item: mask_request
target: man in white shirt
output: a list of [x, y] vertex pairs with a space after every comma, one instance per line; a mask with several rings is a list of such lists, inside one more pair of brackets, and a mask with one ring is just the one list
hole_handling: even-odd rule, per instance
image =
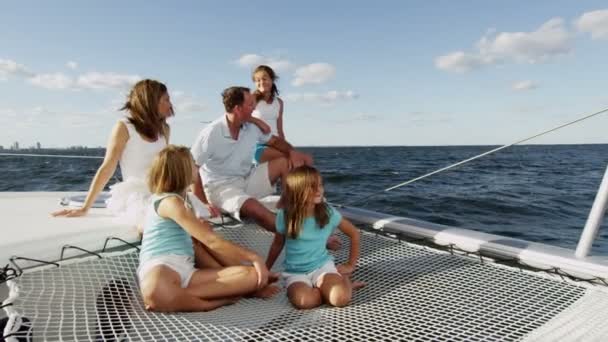
[[[297, 151], [286, 141], [276, 136], [265, 135], [254, 123], [251, 114], [255, 106], [255, 101], [249, 89], [244, 87], [229, 87], [222, 94], [226, 114], [214, 121], [202, 130], [191, 149], [192, 154], [199, 170], [194, 186], [194, 194], [207, 205], [212, 216], [217, 216], [219, 212], [218, 208], [229, 213], [238, 219], [245, 217], [252, 218], [260, 225], [271, 232], [275, 231], [275, 215], [257, 200], [273, 193], [276, 182], [285, 176], [290, 169], [304, 164], [312, 164], [312, 156]], [[264, 143], [283, 153], [284, 157], [254, 166], [252, 162], [257, 142]]]

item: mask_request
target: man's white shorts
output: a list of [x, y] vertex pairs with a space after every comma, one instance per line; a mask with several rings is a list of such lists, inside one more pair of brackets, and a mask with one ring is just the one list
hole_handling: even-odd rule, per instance
[[250, 198], [260, 199], [274, 193], [274, 188], [271, 183], [269, 176], [268, 163], [263, 163], [255, 167], [251, 172], [247, 178], [236, 178], [232, 180], [210, 185], [205, 184], [205, 193], [207, 198], [213, 205], [230, 214], [234, 217], [240, 220], [240, 210], [244, 202]]
[[190, 256], [171, 254], [154, 257], [139, 265], [137, 273], [140, 283], [141, 283], [148, 272], [157, 266], [162, 265], [167, 267], [179, 274], [182, 288], [186, 288], [188, 285], [192, 276], [196, 270], [194, 266], [194, 259]]
[[304, 274], [283, 272], [282, 275], [285, 283], [285, 287], [288, 288], [292, 284], [298, 282], [302, 282], [306, 284], [311, 287], [320, 287], [324, 276], [327, 274], [340, 274], [337, 270], [333, 260], [330, 260], [324, 264], [320, 267], [311, 272]]

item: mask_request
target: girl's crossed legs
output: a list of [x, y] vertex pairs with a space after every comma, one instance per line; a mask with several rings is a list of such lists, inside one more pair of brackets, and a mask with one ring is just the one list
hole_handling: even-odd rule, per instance
[[145, 305], [148, 310], [168, 312], [185, 311], [209, 311], [224, 305], [231, 304], [237, 301], [239, 297], [254, 292], [257, 287], [257, 274], [253, 266], [234, 266], [212, 269], [198, 269], [194, 271], [186, 287], [182, 287], [182, 278], [178, 272], [166, 265], [161, 264], [153, 267], [141, 278], [140, 285]]

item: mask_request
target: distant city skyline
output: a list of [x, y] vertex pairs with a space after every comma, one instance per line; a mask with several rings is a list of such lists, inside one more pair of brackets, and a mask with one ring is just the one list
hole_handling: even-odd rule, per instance
[[[7, 147], [18, 141], [23, 146], [64, 147], [77, 145], [105, 146], [112, 126], [124, 113], [118, 111], [131, 84], [142, 78], [154, 78], [168, 84], [177, 117], [170, 119], [173, 143], [190, 145], [205, 124], [224, 113], [219, 93], [229, 85], [253, 86], [249, 73], [257, 64], [270, 64], [280, 76], [278, 85], [285, 103], [285, 131], [287, 139], [296, 146], [453, 145], [503, 145], [607, 107], [608, 99], [605, 89], [605, 58], [608, 54], [608, 4], [604, 1], [520, 1], [499, 3], [476, 0], [464, 2], [436, 1], [365, 3], [341, 3], [313, 0], [303, 3], [286, 3], [282, 1], [213, 3], [185, 1], [151, 4], [142, 0], [91, 2], [64, 0], [58, 2], [10, 3], [0, 13], [0, 91], [3, 95], [0, 104], [0, 145]], [[602, 115], [535, 140], [531, 144], [607, 143], [608, 115]]]

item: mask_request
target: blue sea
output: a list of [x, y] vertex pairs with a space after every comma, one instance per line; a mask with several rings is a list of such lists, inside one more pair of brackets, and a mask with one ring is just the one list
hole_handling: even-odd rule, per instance
[[[440, 173], [387, 193], [380, 194], [360, 203], [360, 207], [437, 223], [570, 248], [576, 246], [608, 162], [608, 145], [523, 145], [509, 148], [471, 162], [457, 168]], [[353, 202], [389, 187], [492, 149], [497, 146], [445, 146], [441, 147], [328, 147], [302, 148], [314, 156], [316, 165], [322, 171], [328, 199], [335, 203]], [[0, 191], [86, 191], [102, 159], [61, 159], [57, 158], [0, 156]], [[44, 150], [31, 152], [103, 156], [104, 149], [73, 149], [69, 150]], [[605, 224], [593, 248], [593, 254], [608, 254], [608, 231]], [[121, 178], [118, 171], [111, 183]]]

